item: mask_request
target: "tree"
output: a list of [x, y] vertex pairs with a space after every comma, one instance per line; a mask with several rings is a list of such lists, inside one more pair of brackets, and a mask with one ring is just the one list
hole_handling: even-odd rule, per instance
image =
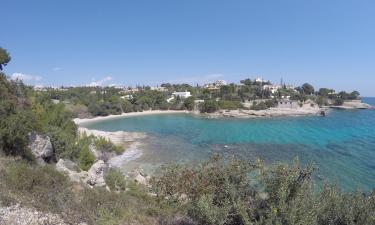
[[326, 98], [329, 94], [334, 93], [334, 90], [326, 88], [320, 88], [318, 92], [318, 94], [321, 96], [325, 96]]
[[354, 100], [359, 98], [360, 94], [358, 91], [353, 91], [352, 93], [351, 91], [349, 98], [350, 96], [350, 99]]
[[193, 110], [195, 105], [195, 101], [194, 103], [195, 98], [192, 96], [189, 97], [184, 100], [184, 107], [189, 110]]
[[302, 89], [304, 93], [304, 94], [309, 95], [313, 94], [314, 92], [314, 88], [311, 84], [307, 83], [306, 83], [302, 85]]
[[0, 47], [0, 71], [3, 70], [3, 66], [5, 66], [10, 62], [11, 58], [8, 52], [4, 49]]
[[218, 110], [219, 106], [217, 102], [213, 100], [207, 100], [207, 102], [206, 100], [202, 106], [201, 111], [201, 112], [205, 112], [209, 113], [216, 112], [214, 111]]

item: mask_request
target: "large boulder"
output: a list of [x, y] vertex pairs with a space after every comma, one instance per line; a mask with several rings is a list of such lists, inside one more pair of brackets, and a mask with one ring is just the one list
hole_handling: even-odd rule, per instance
[[108, 164], [107, 164], [102, 160], [98, 160], [97, 162], [92, 165], [88, 172], [88, 176], [87, 183], [92, 186], [99, 187], [104, 187], [106, 186], [105, 179], [104, 179], [106, 174], [108, 171]]
[[96, 160], [104, 160], [102, 161], [107, 162], [112, 158], [118, 155], [114, 152], [103, 151], [96, 148], [97, 147], [93, 144], [90, 144], [89, 147], [90, 152], [93, 154]]
[[30, 147], [32, 153], [35, 157], [38, 163], [43, 164], [44, 164], [51, 161], [53, 157], [53, 147], [52, 145], [49, 137], [45, 135], [41, 135], [35, 132], [31, 132], [29, 136], [29, 149]]
[[56, 170], [67, 175], [72, 182], [79, 183], [86, 183], [86, 182], [88, 178], [88, 173], [85, 171], [81, 171], [80, 169], [75, 163], [68, 159], [61, 159], [57, 162], [56, 166]]
[[134, 170], [132, 171], [128, 174], [130, 179], [137, 183], [142, 185], [147, 186], [149, 185], [149, 181], [150, 177], [145, 174], [142, 170]]

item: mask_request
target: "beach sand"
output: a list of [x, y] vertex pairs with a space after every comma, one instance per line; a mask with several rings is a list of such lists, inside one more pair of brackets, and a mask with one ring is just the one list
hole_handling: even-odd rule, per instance
[[75, 118], [73, 121], [79, 126], [83, 125], [84, 124], [94, 122], [106, 120], [129, 117], [136, 116], [154, 115], [163, 114], [169, 114], [186, 113], [190, 113], [190, 111], [182, 110], [149, 110], [151, 111], [136, 112], [124, 113], [117, 115], [102, 116], [91, 118], [87, 118], [83, 119]]
[[140, 132], [130, 132], [120, 131], [112, 132], [89, 129], [84, 127], [84, 124], [88, 124], [94, 122], [106, 120], [136, 116], [138, 116], [164, 114], [189, 113], [189, 111], [175, 110], [162, 111], [160, 110], [155, 110], [151, 111], [136, 112], [128, 113], [124, 113], [120, 115], [113, 115], [102, 117], [97, 117], [85, 119], [81, 119], [77, 118], [73, 120], [77, 125], [80, 136], [84, 134], [88, 135], [92, 135], [98, 137], [102, 137], [106, 139], [119, 146], [123, 146], [125, 150], [123, 154], [111, 158], [108, 162], [111, 167], [121, 167], [125, 163], [131, 160], [138, 158], [142, 155], [142, 149], [143, 140], [147, 138], [147, 134]]

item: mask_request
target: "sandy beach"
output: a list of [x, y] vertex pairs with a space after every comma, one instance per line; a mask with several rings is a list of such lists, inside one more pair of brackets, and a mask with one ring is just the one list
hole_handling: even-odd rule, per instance
[[108, 163], [112, 167], [120, 167], [125, 163], [131, 160], [138, 158], [142, 155], [142, 150], [143, 140], [148, 137], [145, 133], [139, 132], [132, 132], [120, 131], [112, 132], [89, 129], [84, 127], [84, 124], [100, 121], [121, 118], [137, 116], [164, 114], [189, 113], [189, 111], [175, 110], [161, 111], [163, 110], [155, 110], [151, 111], [136, 112], [128, 113], [124, 113], [120, 115], [111, 115], [103, 117], [96, 117], [92, 118], [82, 119], [77, 118], [73, 120], [78, 126], [78, 130], [80, 135], [84, 134], [88, 135], [92, 135], [98, 137], [102, 137], [109, 140], [116, 145], [123, 146], [125, 150], [123, 154], [114, 157], [110, 159]]
[[149, 110], [151, 111], [136, 112], [124, 113], [117, 115], [102, 116], [91, 118], [87, 118], [83, 119], [75, 118], [73, 121], [79, 126], [80, 126], [87, 123], [95, 122], [99, 121], [108, 120], [120, 118], [130, 117], [137, 116], [154, 115], [161, 114], [169, 114], [186, 113], [190, 113], [190, 111], [184, 110]]

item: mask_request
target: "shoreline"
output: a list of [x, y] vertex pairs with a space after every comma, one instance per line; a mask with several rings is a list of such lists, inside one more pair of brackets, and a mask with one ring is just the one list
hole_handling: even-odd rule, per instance
[[124, 152], [109, 159], [108, 163], [110, 167], [116, 167], [118, 168], [125, 163], [129, 161], [133, 160], [142, 156], [142, 152], [141, 147], [144, 143], [144, 141], [147, 137], [147, 134], [142, 132], [136, 132], [116, 131], [114, 132], [89, 129], [83, 126], [87, 124], [100, 121], [112, 120], [114, 119], [130, 117], [139, 116], [153, 115], [166, 114], [171, 114], [192, 113], [185, 110], [150, 110], [150, 111], [123, 113], [119, 115], [100, 116], [98, 117], [81, 119], [77, 118], [73, 119], [73, 122], [78, 126], [78, 135], [86, 134], [104, 138], [110, 141], [116, 145], [123, 146]]
[[86, 118], [82, 119], [78, 118], [73, 119], [73, 121], [78, 127], [82, 127], [81, 125], [100, 121], [111, 120], [121, 118], [131, 117], [138, 116], [154, 115], [165, 114], [176, 114], [185, 113], [187, 114], [192, 112], [185, 110], [150, 110], [148, 111], [136, 112], [124, 113], [117, 115], [100, 116], [91, 118]]
[[213, 113], [201, 114], [204, 116], [211, 118], [234, 118], [249, 119], [264, 118], [287, 117], [306, 116], [310, 116], [314, 115], [319, 116], [321, 111], [329, 112], [330, 111], [324, 108], [316, 108], [311, 107], [311, 108], [288, 109], [278, 108], [271, 108], [263, 110], [247, 110], [243, 109], [231, 110], [220, 110]]

